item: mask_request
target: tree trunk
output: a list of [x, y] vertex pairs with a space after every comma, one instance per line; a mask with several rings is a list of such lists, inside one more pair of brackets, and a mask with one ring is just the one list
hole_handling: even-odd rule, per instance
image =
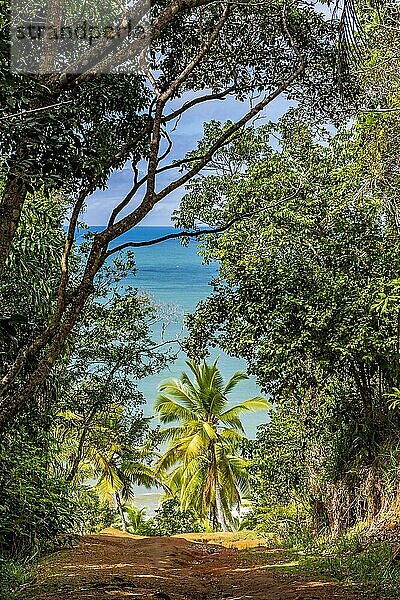
[[226, 519], [222, 502], [219, 482], [218, 480], [218, 476], [216, 476], [215, 485], [215, 493], [216, 511], [218, 520], [224, 532], [230, 530], [228, 525]]
[[[63, 323], [60, 323], [58, 331], [54, 334], [53, 326], [49, 326], [48, 331], [48, 336], [46, 336], [46, 331], [43, 335], [44, 340], [43, 347], [49, 341], [49, 345], [42, 359], [23, 387], [7, 395], [7, 391], [15, 380], [31, 353], [31, 349], [38, 350], [35, 345], [37, 340], [30, 346], [23, 351], [20, 363], [12, 367], [9, 373], [2, 380], [7, 382], [3, 387], [3, 396], [0, 407], [0, 433], [4, 431], [13, 420], [20, 410], [22, 410], [33, 397], [36, 392], [48, 376], [58, 359], [68, 337], [81, 314], [86, 302], [92, 291], [92, 280], [89, 285], [81, 285], [80, 294], [76, 297], [74, 305], [72, 306]], [[11, 372], [12, 377], [7, 378]]]
[[121, 519], [122, 526], [122, 530], [125, 532], [127, 531], [127, 525], [125, 515], [123, 509], [119, 492], [115, 492], [115, 499], [118, 511], [120, 515]]
[[367, 511], [367, 521], [370, 525], [375, 519], [379, 513], [382, 507], [382, 493], [383, 489], [382, 478], [380, 474], [374, 465], [371, 465], [368, 469], [365, 479], [363, 491], [365, 495]]
[[211, 457], [212, 473], [212, 477], [214, 481], [215, 505], [215, 511], [218, 521], [221, 526], [223, 531], [229, 531], [230, 529], [226, 517], [222, 501], [220, 484], [218, 474], [218, 469], [216, 453], [215, 448], [215, 440], [211, 445]]
[[0, 273], [4, 268], [10, 252], [13, 240], [19, 224], [21, 213], [27, 194], [27, 188], [24, 181], [17, 177], [9, 175], [0, 204]]

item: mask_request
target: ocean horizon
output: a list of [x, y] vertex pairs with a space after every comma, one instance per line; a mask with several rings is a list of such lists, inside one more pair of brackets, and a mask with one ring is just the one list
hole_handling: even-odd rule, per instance
[[[124, 287], [131, 286], [139, 289], [150, 296], [164, 316], [164, 340], [185, 336], [184, 321], [186, 315], [194, 311], [198, 302], [208, 296], [212, 291], [211, 282], [218, 272], [218, 264], [202, 264], [201, 257], [197, 254], [197, 241], [191, 240], [188, 246], [182, 246], [179, 239], [172, 239], [155, 245], [134, 249], [137, 272], [124, 279], [120, 285]], [[138, 382], [138, 387], [146, 399], [146, 404], [143, 409], [146, 416], [152, 416], [154, 403], [157, 393], [157, 387], [162, 380], [169, 377], [179, 377], [182, 371], [187, 369], [185, 362], [187, 358], [181, 350], [176, 360], [163, 370]], [[130, 241], [148, 240], [177, 231], [173, 226], [140, 226], [120, 237], [116, 245]], [[220, 350], [212, 349], [210, 359], [219, 358], [219, 367], [226, 380], [237, 370], [246, 370], [246, 362], [230, 356]], [[231, 401], [236, 402], [262, 394], [253, 377], [238, 385], [231, 395]], [[153, 514], [156, 504], [154, 497], [156, 490], [147, 490], [139, 486], [135, 491], [136, 498], [135, 504], [140, 508], [146, 505], [149, 509], [148, 515]], [[244, 415], [243, 421], [247, 437], [255, 437], [257, 425], [266, 422], [268, 416], [259, 412]], [[161, 324], [154, 329], [154, 337], [160, 339]], [[100, 231], [103, 227], [90, 227], [90, 232]], [[159, 423], [154, 417], [154, 427]]]

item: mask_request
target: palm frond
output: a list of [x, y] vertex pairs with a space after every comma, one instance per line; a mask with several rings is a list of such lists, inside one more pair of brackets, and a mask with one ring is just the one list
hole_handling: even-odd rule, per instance
[[159, 386], [159, 391], [166, 395], [168, 395], [181, 401], [185, 407], [191, 410], [196, 410], [196, 391], [189, 378], [187, 376], [187, 381], [183, 380], [183, 373], [181, 379], [172, 378], [164, 380]]
[[187, 428], [184, 426], [178, 426], [174, 427], [170, 427], [165, 429], [161, 429], [158, 433], [159, 438], [160, 442], [173, 441], [177, 439], [181, 438], [185, 436], [187, 432]]
[[229, 394], [236, 386], [239, 382], [245, 380], [249, 379], [249, 376], [243, 371], [237, 371], [228, 381], [225, 386], [223, 393], [225, 395]]
[[184, 460], [186, 462], [190, 461], [194, 457], [199, 456], [205, 450], [204, 445], [204, 440], [200, 434], [195, 434], [191, 439], [186, 448]]
[[208, 422], [206, 421], [202, 423], [203, 428], [209, 440], [215, 440], [217, 437], [217, 432], [215, 428]]
[[237, 442], [241, 440], [245, 437], [243, 432], [239, 431], [235, 429], [226, 428], [222, 428], [219, 433], [218, 437], [233, 443]]
[[161, 394], [157, 397], [154, 407], [160, 420], [164, 423], [170, 423], [176, 421], [183, 421], [181, 422], [196, 420], [196, 414], [178, 402], [165, 395]]
[[247, 412], [256, 412], [257, 410], [268, 409], [271, 405], [267, 400], [261, 397], [253, 397], [242, 402], [232, 407], [220, 415], [221, 422], [228, 422], [231, 417], [238, 417], [243, 414]]
[[241, 421], [239, 417], [234, 413], [229, 413], [229, 411], [228, 410], [226, 415], [222, 417], [221, 415], [220, 420], [220, 422], [223, 424], [244, 435], [245, 431]]

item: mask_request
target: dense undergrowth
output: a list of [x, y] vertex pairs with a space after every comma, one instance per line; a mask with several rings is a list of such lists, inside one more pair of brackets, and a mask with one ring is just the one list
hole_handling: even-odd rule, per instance
[[298, 544], [296, 554], [298, 558], [298, 569], [316, 575], [320, 575], [359, 587], [359, 586], [381, 598], [399, 598], [400, 580], [400, 563], [396, 554], [396, 545], [386, 541], [366, 541], [364, 537], [355, 531], [351, 531], [335, 540], [320, 538], [306, 542], [302, 547]]
[[13, 559], [0, 559], [0, 596], [1, 600], [13, 600], [16, 598], [22, 598], [23, 589], [25, 585], [30, 583], [34, 576], [35, 571], [32, 562], [22, 558], [21, 559], [15, 558]]
[[293, 502], [287, 505], [278, 505], [256, 509], [255, 513], [250, 513], [242, 523], [242, 528], [251, 528], [254, 535], [267, 538], [271, 547], [282, 550], [285, 562], [278, 568], [283, 568], [339, 581], [375, 595], [379, 598], [400, 598], [400, 542], [398, 529], [389, 530], [384, 524], [360, 522], [335, 537], [326, 529], [317, 533], [312, 530], [313, 522], [309, 507]]
[[[369, 593], [378, 598], [400, 598], [400, 568], [399, 541], [397, 536], [386, 534], [387, 539], [383, 540], [371, 534], [371, 529], [361, 523], [335, 538], [328, 535], [313, 536], [304, 529], [296, 529], [288, 530], [282, 535], [277, 527], [270, 531], [269, 536], [271, 546], [283, 550], [284, 561], [276, 566], [281, 569], [287, 570], [291, 572], [308, 573], [313, 576], [336, 580], [362, 591]], [[260, 528], [257, 533], [261, 535]]]
[[320, 554], [308, 554], [300, 561], [299, 565], [314, 574], [318, 574], [356, 585], [360, 584], [381, 598], [386, 596], [395, 598], [399, 598], [400, 574], [400, 565], [393, 557], [393, 548], [388, 542], [375, 542], [366, 548], [355, 551], [350, 547], [347, 551], [342, 549], [338, 550], [335, 544], [331, 546], [327, 544], [325, 551]]

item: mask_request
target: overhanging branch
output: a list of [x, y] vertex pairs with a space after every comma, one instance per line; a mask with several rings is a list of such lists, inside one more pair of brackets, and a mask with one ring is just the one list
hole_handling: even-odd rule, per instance
[[137, 248], [155, 245], [172, 239], [187, 238], [196, 238], [203, 236], [212, 235], [222, 233], [228, 230], [234, 225], [245, 220], [253, 217], [278, 204], [284, 203], [296, 197], [300, 191], [302, 186], [300, 185], [292, 194], [281, 199], [277, 202], [269, 204], [258, 209], [235, 217], [225, 224], [215, 228], [211, 228], [194, 230], [186, 230], [174, 233], [167, 234], [163, 236], [149, 240], [127, 242], [109, 250], [106, 255], [108, 257], [121, 251], [128, 248]]

